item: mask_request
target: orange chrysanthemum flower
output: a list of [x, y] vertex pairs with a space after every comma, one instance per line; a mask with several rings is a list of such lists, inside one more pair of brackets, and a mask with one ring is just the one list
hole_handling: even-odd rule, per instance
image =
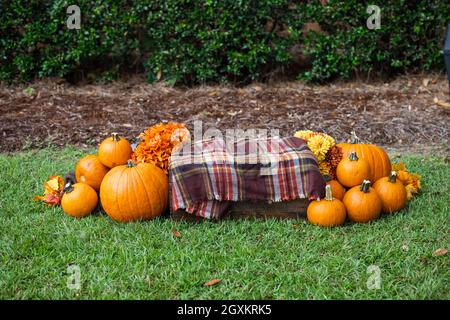
[[137, 163], [142, 162], [153, 163], [160, 168], [167, 174], [168, 172], [168, 162], [172, 152], [173, 148], [181, 142], [190, 139], [190, 134], [184, 124], [180, 123], [169, 122], [168, 124], [160, 123], [155, 125], [147, 129], [138, 136], [142, 140], [137, 146], [132, 155], [132, 160]]

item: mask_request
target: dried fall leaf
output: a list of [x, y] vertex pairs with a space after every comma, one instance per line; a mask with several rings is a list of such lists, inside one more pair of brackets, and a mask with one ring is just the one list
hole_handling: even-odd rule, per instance
[[173, 230], [172, 228], [172, 233], [174, 237], [179, 238], [181, 237], [181, 233], [179, 231], [174, 228]]
[[432, 255], [435, 257], [444, 255], [448, 253], [448, 250], [443, 248], [442, 248], [435, 250]]
[[50, 176], [48, 181], [44, 182], [44, 192], [43, 196], [35, 196], [34, 199], [35, 200], [41, 201], [45, 203], [45, 205], [54, 206], [60, 203], [61, 198], [64, 185], [64, 179], [60, 176]]
[[435, 104], [441, 107], [446, 109], [450, 109], [450, 103], [443, 101], [439, 100], [436, 96], [433, 101], [434, 101]]
[[429, 86], [428, 85], [431, 81], [432, 80], [428, 78], [424, 78], [422, 81], [422, 85], [425, 87]]
[[207, 282], [204, 283], [204, 286], [212, 286], [217, 284], [221, 282], [221, 279], [214, 279], [212, 280], [211, 280]]

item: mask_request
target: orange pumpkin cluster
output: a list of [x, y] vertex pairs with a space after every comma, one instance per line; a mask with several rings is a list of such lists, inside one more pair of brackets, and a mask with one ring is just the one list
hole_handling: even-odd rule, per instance
[[185, 125], [181, 123], [170, 122], [166, 124], [160, 123], [150, 127], [138, 136], [142, 140], [137, 146], [132, 155], [132, 159], [135, 163], [139, 163], [143, 162], [148, 163], [152, 163], [163, 170], [168, 175], [168, 162], [172, 152], [173, 148], [183, 141], [190, 139], [190, 134]]
[[421, 186], [420, 175], [416, 173], [412, 173], [408, 172], [405, 165], [403, 161], [398, 162], [400, 163], [392, 163], [392, 170], [397, 171], [397, 179], [401, 181], [405, 187], [407, 192], [407, 197], [409, 201], [416, 195], [420, 192]]
[[[387, 154], [381, 147], [372, 144], [362, 143], [353, 132], [350, 143], [341, 143], [330, 147], [323, 161], [319, 161], [319, 168], [323, 175], [328, 166], [328, 179], [325, 199], [318, 199], [311, 202], [307, 210], [308, 220], [313, 224], [324, 226], [331, 226], [342, 225], [345, 220], [345, 215], [353, 222], [363, 223], [377, 219], [383, 213], [392, 213], [401, 210], [414, 195], [418, 194], [421, 188], [420, 175], [408, 172], [403, 162], [391, 163]], [[314, 133], [307, 131], [300, 131], [295, 134], [308, 141]], [[337, 164], [337, 168], [335, 172], [336, 179], [334, 180], [329, 168]], [[314, 146], [309, 147], [317, 157]]]

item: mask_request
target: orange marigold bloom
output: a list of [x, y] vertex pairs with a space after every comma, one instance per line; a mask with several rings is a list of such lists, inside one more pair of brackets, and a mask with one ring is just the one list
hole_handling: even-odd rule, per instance
[[160, 168], [167, 174], [168, 172], [168, 162], [172, 152], [173, 148], [181, 142], [190, 139], [190, 134], [185, 125], [181, 123], [170, 122], [166, 124], [160, 123], [150, 127], [138, 136], [142, 140], [137, 146], [132, 155], [132, 159], [135, 163], [142, 162], [153, 163]]

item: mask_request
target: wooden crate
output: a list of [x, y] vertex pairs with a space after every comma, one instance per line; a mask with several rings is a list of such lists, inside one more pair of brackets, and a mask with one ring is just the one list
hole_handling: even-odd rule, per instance
[[[302, 219], [306, 218], [306, 211], [309, 201], [304, 199], [297, 199], [299, 200], [269, 203], [261, 201], [255, 202], [245, 201], [232, 203], [230, 211], [221, 219], [264, 219], [268, 218], [285, 219]], [[173, 220], [195, 222], [204, 220], [204, 219], [185, 212], [184, 210], [178, 210], [169, 215]]]

